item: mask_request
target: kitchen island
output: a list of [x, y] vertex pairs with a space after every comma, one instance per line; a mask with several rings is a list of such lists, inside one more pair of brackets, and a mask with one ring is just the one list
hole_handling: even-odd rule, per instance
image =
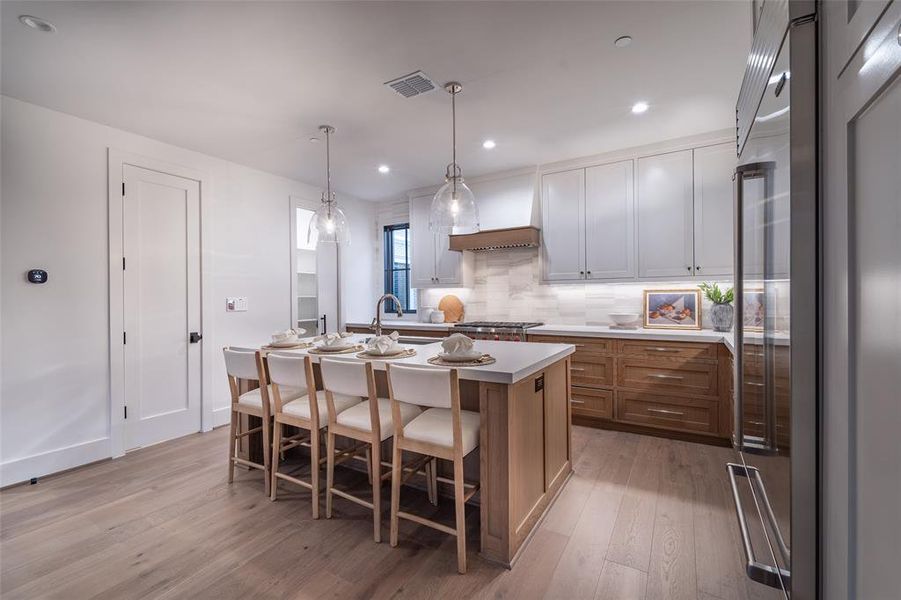
[[[535, 344], [489, 341], [475, 341], [475, 348], [494, 357], [496, 362], [488, 365], [459, 368], [461, 408], [480, 412], [480, 447], [468, 457], [465, 467], [467, 480], [479, 480], [480, 528], [481, 552], [483, 557], [509, 567], [513, 564], [530, 535], [553, 500], [560, 491], [571, 473], [570, 356], [576, 348], [569, 344]], [[387, 397], [386, 362], [423, 366], [430, 366], [427, 360], [441, 351], [441, 343], [435, 342], [410, 345], [418, 353], [413, 357], [391, 360], [372, 360], [379, 397]], [[288, 350], [293, 354], [309, 355], [316, 366], [322, 355], [310, 354], [304, 350]], [[370, 336], [356, 334], [352, 339], [361, 342]], [[340, 358], [357, 360], [354, 354], [343, 354]]]

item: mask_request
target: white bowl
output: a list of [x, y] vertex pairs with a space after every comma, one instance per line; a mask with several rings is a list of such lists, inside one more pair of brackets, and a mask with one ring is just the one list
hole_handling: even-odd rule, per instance
[[638, 313], [619, 312], [615, 313], [609, 313], [610, 318], [615, 324], [620, 325], [627, 325], [632, 323], [638, 320], [640, 316]]

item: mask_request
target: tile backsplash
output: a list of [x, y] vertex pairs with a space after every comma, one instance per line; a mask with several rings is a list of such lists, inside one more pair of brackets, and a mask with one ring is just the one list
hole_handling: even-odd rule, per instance
[[[540, 250], [535, 248], [475, 253], [474, 284], [472, 288], [435, 289], [421, 290], [419, 296], [420, 307], [436, 307], [441, 297], [449, 292], [459, 296], [464, 303], [466, 320], [539, 321], [550, 324], [589, 325], [610, 325], [610, 312], [635, 312], [641, 314], [643, 309], [643, 291], [647, 289], [687, 289], [696, 287], [699, 281], [610, 283], [540, 284]], [[777, 314], [784, 316], [777, 319], [777, 329], [781, 323], [787, 324], [787, 301], [779, 301], [788, 297], [777, 285]], [[712, 304], [704, 298], [702, 305], [702, 327], [706, 329], [713, 327], [705, 316]], [[731, 287], [732, 281], [718, 281], [721, 287]]]

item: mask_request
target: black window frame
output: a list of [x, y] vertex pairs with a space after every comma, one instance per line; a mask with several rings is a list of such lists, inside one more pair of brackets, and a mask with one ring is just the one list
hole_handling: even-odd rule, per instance
[[[402, 312], [406, 314], [416, 314], [416, 305], [410, 306], [413, 299], [413, 288], [411, 284], [410, 223], [398, 223], [390, 225], [385, 225], [383, 231], [383, 247], [384, 261], [383, 265], [385, 293], [390, 293], [395, 295], [407, 305]], [[395, 232], [400, 230], [406, 230], [406, 254], [407, 260], [404, 268], [396, 268], [394, 260], [394, 249], [393, 236]], [[405, 293], [399, 294], [395, 288], [395, 275], [399, 272], [405, 272], [406, 289]], [[391, 313], [396, 311], [395, 301], [387, 299], [383, 305], [384, 313]]]

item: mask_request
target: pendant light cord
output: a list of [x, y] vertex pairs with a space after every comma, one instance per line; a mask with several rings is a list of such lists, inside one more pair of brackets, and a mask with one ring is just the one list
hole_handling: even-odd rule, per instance
[[330, 128], [325, 128], [327, 156], [327, 190], [325, 199], [327, 206], [329, 219], [331, 216], [332, 197], [331, 186], [330, 157]]

